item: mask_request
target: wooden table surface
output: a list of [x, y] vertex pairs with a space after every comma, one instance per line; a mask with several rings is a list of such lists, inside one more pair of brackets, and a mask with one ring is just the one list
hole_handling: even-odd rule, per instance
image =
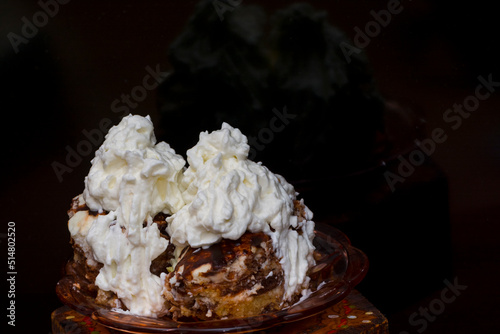
[[[331, 334], [335, 333], [342, 334], [384, 334], [389, 333], [388, 328], [388, 321], [381, 312], [377, 309], [363, 296], [358, 291], [354, 290], [343, 300], [327, 309], [323, 312], [317, 315], [304, 320], [276, 327], [263, 331], [258, 331], [253, 333], [271, 333], [276, 334], [280, 333], [295, 334]], [[55, 310], [52, 314], [52, 326], [53, 334], [107, 334], [122, 333], [122, 332], [110, 329], [95, 322], [92, 318], [83, 315], [65, 306]]]

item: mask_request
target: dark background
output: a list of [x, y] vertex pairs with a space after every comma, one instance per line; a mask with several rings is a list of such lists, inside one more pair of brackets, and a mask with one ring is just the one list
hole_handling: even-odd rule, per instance
[[[40, 8], [36, 1], [5, 1], [0, 2], [0, 110], [2, 114], [2, 177], [0, 183], [2, 262], [6, 253], [6, 223], [13, 220], [16, 224], [16, 281], [17, 329], [30, 327], [44, 333], [50, 330], [50, 313], [60, 305], [54, 290], [65, 262], [71, 255], [66, 211], [72, 197], [83, 191], [83, 180], [88, 171], [93, 153], [89, 154], [59, 181], [51, 166], [55, 160], [64, 164], [67, 146], [74, 148], [84, 139], [83, 130], [97, 129], [101, 120], [106, 117], [117, 123], [121, 116], [111, 110], [111, 102], [141, 83], [148, 66], [169, 70], [168, 47], [183, 29], [197, 1], [72, 1], [60, 7], [58, 12], [16, 55], [7, 37], [10, 31], [20, 35], [24, 16], [30, 20]], [[494, 81], [500, 81], [498, 26], [492, 5], [485, 2], [417, 1], [401, 1], [404, 10], [365, 47], [378, 88], [385, 97], [411, 106], [423, 114], [427, 135], [436, 127], [443, 127], [443, 112], [473, 93], [479, 82], [477, 77], [492, 75]], [[453, 277], [468, 288], [433, 321], [428, 323], [425, 333], [457, 332], [464, 333], [493, 332], [493, 322], [499, 310], [498, 268], [499, 198], [500, 131], [499, 94], [495, 92], [443, 142], [431, 157], [444, 172], [449, 186], [449, 208], [451, 227]], [[355, 37], [354, 27], [362, 27], [372, 19], [369, 11], [386, 9], [388, 1], [308, 1], [314, 7], [328, 11], [330, 23], [342, 29], [351, 39]], [[408, 331], [414, 334], [418, 328], [408, 322], [408, 316], [439, 297], [442, 287], [421, 294], [420, 300], [381, 309], [388, 316], [392, 332]], [[155, 125], [160, 121], [155, 90], [131, 112], [151, 116]], [[270, 13], [291, 3], [287, 1], [259, 1], [243, 0], [242, 5], [260, 4]], [[405, 229], [405, 217], [401, 216], [401, 228]], [[387, 275], [398, 275], [396, 269]]]

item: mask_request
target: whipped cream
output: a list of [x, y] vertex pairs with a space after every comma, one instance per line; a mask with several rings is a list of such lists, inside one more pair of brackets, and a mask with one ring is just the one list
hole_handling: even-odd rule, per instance
[[238, 130], [225, 123], [219, 131], [201, 133], [198, 143], [187, 152], [189, 168], [185, 169], [185, 160], [164, 142], [156, 143], [151, 118], [129, 115], [109, 131], [102, 146], [98, 149], [87, 177], [83, 194], [78, 197], [78, 205], [87, 204], [90, 210], [101, 214], [93, 215], [86, 211], [78, 211], [70, 219], [68, 226], [73, 239], [84, 251], [89, 264], [103, 263], [95, 283], [102, 290], [115, 292], [131, 314], [156, 317], [164, 313], [165, 302], [162, 293], [166, 274], [160, 278], [150, 272], [151, 262], [166, 250], [169, 242], [161, 237], [157, 224], [153, 222], [153, 216], [160, 212], [172, 215], [167, 220], [167, 231], [176, 247], [176, 255], [184, 247], [206, 247], [225, 239], [237, 240], [246, 232], [263, 232], [269, 235], [284, 272], [285, 282], [285, 301], [306, 288], [308, 283], [307, 270], [314, 264], [313, 251], [314, 225], [311, 212], [304, 206], [306, 220], [294, 216], [294, 202], [296, 194], [292, 186], [281, 176], [272, 173], [265, 167], [248, 159], [249, 147], [246, 137]]
[[130, 115], [123, 118], [119, 124], [111, 128], [102, 145], [97, 151], [89, 173], [85, 180], [85, 189], [82, 195], [90, 210], [108, 213], [96, 217], [88, 228], [85, 242], [92, 251], [93, 259], [103, 264], [96, 279], [96, 285], [103, 290], [115, 292], [131, 313], [146, 316], [156, 316], [162, 312], [164, 301], [161, 296], [162, 286], [160, 278], [150, 272], [150, 263], [168, 247], [168, 241], [161, 237], [157, 224], [153, 223], [152, 216], [160, 212], [171, 214], [176, 212], [185, 205], [178, 185], [185, 163], [184, 159], [164, 142], [156, 143], [151, 118]]
[[[218, 242], [223, 238], [235, 240], [239, 238], [247, 231], [254, 233], [263, 232], [270, 236], [285, 274], [285, 300], [289, 299], [308, 282], [307, 269], [314, 264], [313, 253], [314, 224], [311, 220], [313, 214], [306, 208], [306, 221], [300, 221], [293, 213], [293, 201], [297, 198], [294, 188], [279, 175], [273, 174], [265, 167], [248, 159], [249, 147], [247, 139], [240, 131], [223, 122], [221, 130], [201, 133], [197, 144], [186, 153], [189, 167], [184, 173], [182, 188], [187, 189], [182, 193], [185, 206], [168, 218], [167, 231], [171, 237], [171, 241], [177, 246], [205, 247]], [[302, 234], [297, 232], [302, 228]]]

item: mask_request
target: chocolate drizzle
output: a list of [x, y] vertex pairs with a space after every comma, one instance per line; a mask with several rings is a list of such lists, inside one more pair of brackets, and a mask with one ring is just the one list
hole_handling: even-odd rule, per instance
[[174, 318], [187, 317], [195, 317], [199, 319], [215, 319], [223, 317], [236, 317], [256, 315], [266, 309], [275, 310], [279, 308], [284, 292], [283, 284], [284, 280], [283, 271], [274, 251], [271, 238], [265, 233], [251, 233], [247, 232], [239, 240], [230, 240], [224, 239], [217, 243], [206, 248], [193, 248], [187, 247], [183, 252], [174, 270], [165, 281], [166, 285], [164, 294], [170, 306], [170, 312]]
[[[232, 240], [224, 239], [220, 242], [212, 245], [207, 248], [188, 248], [186, 253], [178, 263], [176, 268], [180, 268], [180, 266], [184, 266], [183, 277], [188, 280], [192, 279], [192, 272], [198, 268], [205, 264], [211, 264], [211, 269], [202, 275], [205, 276], [211, 276], [227, 270], [230, 265], [238, 258], [242, 256], [247, 256], [258, 252], [258, 250], [252, 251], [252, 248], [256, 248], [263, 252], [262, 245], [270, 241], [270, 238], [265, 234], [261, 232], [259, 233], [247, 233], [237, 240]], [[251, 262], [249, 258], [246, 262]], [[252, 274], [257, 274], [257, 272], [252, 272]]]

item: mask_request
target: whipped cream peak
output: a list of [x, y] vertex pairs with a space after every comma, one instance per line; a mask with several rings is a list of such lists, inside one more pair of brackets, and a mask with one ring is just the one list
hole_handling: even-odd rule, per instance
[[[157, 144], [153, 129], [153, 125], [149, 116], [130, 115], [123, 118], [119, 124], [111, 128], [102, 145], [97, 151], [89, 173], [85, 180], [84, 198], [89, 208], [95, 211], [114, 211], [120, 207], [135, 208], [141, 219], [145, 219], [147, 214], [154, 214], [160, 212], [171, 213], [176, 211], [184, 205], [178, 184], [185, 164], [184, 159], [173, 150], [167, 143], [161, 142]], [[136, 200], [132, 202], [132, 196], [127, 200], [129, 205], [123, 205], [125, 197], [134, 190]]]
[[206, 163], [206, 161], [211, 160], [215, 163], [221, 163], [223, 159], [233, 158], [242, 160], [247, 158], [250, 148], [247, 142], [247, 138], [239, 129], [231, 127], [229, 124], [224, 122], [220, 130], [209, 133], [206, 131], [199, 134], [199, 141], [197, 145], [187, 151], [187, 157], [189, 165], [193, 169], [197, 169]]
[[106, 143], [103, 147], [104, 150], [108, 149], [112, 147], [119, 153], [123, 153], [127, 151], [143, 150], [150, 147], [156, 143], [156, 139], [153, 130], [153, 125], [150, 116], [142, 117], [138, 115], [133, 115], [129, 115], [124, 117], [118, 125], [111, 128], [106, 136]]

